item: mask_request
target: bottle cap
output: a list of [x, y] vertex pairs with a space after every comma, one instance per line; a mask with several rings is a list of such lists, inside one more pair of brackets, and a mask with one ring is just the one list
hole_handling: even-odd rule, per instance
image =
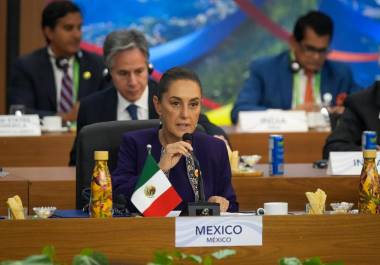
[[363, 157], [366, 158], [376, 158], [377, 152], [376, 150], [364, 150], [363, 153]]
[[97, 160], [108, 160], [108, 151], [95, 151], [94, 154], [94, 159]]

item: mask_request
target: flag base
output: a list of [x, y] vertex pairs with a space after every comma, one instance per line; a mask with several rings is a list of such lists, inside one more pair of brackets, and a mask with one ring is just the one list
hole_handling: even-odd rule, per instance
[[189, 202], [187, 206], [187, 210], [188, 216], [219, 216], [220, 214], [220, 206], [218, 203], [204, 202]]

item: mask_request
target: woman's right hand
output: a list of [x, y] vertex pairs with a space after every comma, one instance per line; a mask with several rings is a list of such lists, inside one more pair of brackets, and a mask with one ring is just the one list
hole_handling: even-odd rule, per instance
[[188, 143], [183, 141], [179, 141], [171, 144], [169, 144], [165, 147], [159, 163], [159, 167], [164, 171], [168, 171], [175, 166], [183, 155], [186, 156], [190, 156], [190, 154], [193, 150], [192, 146]]

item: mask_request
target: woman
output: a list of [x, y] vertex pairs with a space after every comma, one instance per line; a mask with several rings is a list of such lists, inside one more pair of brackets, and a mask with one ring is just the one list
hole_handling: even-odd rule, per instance
[[[188, 202], [193, 202], [198, 200], [200, 196], [197, 186], [194, 182], [194, 162], [191, 158], [191, 153], [198, 159], [203, 178], [205, 197], [206, 201], [220, 203], [220, 211], [238, 211], [238, 206], [231, 182], [231, 172], [226, 147], [223, 141], [214, 137], [195, 131], [201, 109], [201, 85], [197, 76], [192, 72], [183, 68], [172, 68], [163, 75], [158, 86], [158, 95], [153, 98], [154, 105], [162, 123], [162, 127], [129, 132], [124, 135], [122, 144], [120, 148], [117, 168], [112, 175], [112, 183], [115, 196], [122, 194], [128, 198], [128, 208], [133, 212], [137, 211], [130, 201], [138, 176], [141, 172], [147, 155], [147, 144], [153, 146], [151, 151], [159, 166], [165, 173], [183, 201], [176, 209], [184, 210]], [[184, 133], [193, 133], [193, 140], [191, 144], [182, 140]]]

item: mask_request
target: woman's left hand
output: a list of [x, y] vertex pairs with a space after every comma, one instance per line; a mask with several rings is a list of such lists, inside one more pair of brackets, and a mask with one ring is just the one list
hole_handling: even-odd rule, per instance
[[209, 196], [208, 202], [219, 203], [220, 205], [220, 211], [222, 212], [226, 212], [229, 206], [229, 202], [226, 198], [219, 196], [211, 196], [210, 198]]

